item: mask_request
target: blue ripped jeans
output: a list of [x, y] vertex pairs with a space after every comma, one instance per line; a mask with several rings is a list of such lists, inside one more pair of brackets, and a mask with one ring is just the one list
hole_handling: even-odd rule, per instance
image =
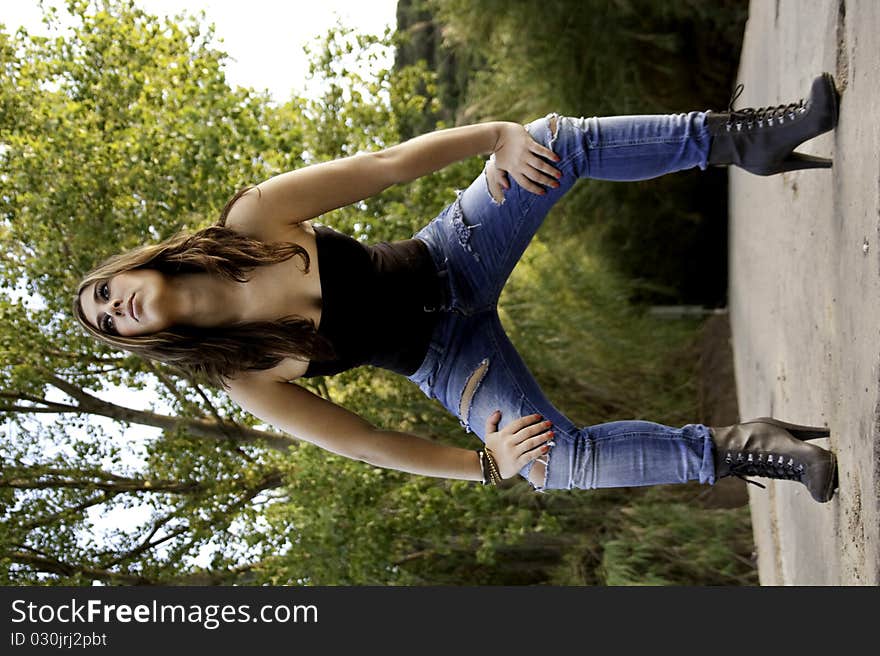
[[[711, 141], [704, 126], [705, 113], [695, 112], [679, 115], [633, 116], [583, 119], [550, 115], [525, 126], [532, 136], [562, 158], [555, 166], [563, 173], [559, 187], [539, 196], [522, 188], [511, 177], [502, 204], [491, 198], [485, 173], [480, 176], [415, 237], [425, 242], [437, 267], [447, 284], [447, 298], [424, 361], [409, 379], [460, 419], [463, 426], [485, 440], [485, 421], [496, 409], [502, 412], [500, 427], [517, 418], [536, 413], [553, 422], [555, 445], [539, 467], [545, 467], [544, 481], [531, 481], [536, 490], [637, 486], [695, 481], [715, 483], [713, 444], [708, 427], [698, 423], [676, 428], [641, 420], [618, 421], [583, 427], [575, 425], [546, 398], [502, 328], [496, 307], [503, 285], [551, 207], [580, 178], [632, 181], [646, 179], [697, 166], [705, 170]], [[533, 462], [519, 472], [528, 481]], [[551, 118], [557, 118], [556, 133], [551, 133]]]

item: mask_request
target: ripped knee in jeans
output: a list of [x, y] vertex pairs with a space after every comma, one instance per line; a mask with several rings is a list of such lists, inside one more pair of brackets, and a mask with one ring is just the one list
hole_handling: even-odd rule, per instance
[[469, 433], [471, 430], [469, 422], [470, 416], [470, 412], [473, 399], [479, 385], [485, 376], [489, 365], [489, 361], [486, 357], [471, 374], [468, 379], [462, 392], [459, 403], [459, 415], [461, 424]]
[[535, 460], [529, 472], [528, 479], [529, 481], [537, 491], [542, 491], [546, 484], [547, 460], [549, 458], [549, 454], [542, 459], [540, 458]]
[[549, 125], [551, 135], [551, 139], [547, 147], [551, 149], [556, 140], [558, 135], [558, 122], [559, 116], [555, 113], [550, 116]]

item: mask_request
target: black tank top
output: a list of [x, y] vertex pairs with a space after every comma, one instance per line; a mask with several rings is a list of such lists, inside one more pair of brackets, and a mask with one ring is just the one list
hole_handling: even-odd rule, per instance
[[406, 375], [413, 374], [424, 360], [438, 313], [428, 310], [440, 304], [443, 292], [439, 277], [426, 245], [418, 239], [411, 239], [367, 245], [327, 227], [315, 226], [316, 240], [322, 292], [322, 313], [318, 333], [328, 339], [335, 350], [336, 358], [330, 361], [311, 361], [304, 376], [332, 375], [351, 368], [368, 364]]

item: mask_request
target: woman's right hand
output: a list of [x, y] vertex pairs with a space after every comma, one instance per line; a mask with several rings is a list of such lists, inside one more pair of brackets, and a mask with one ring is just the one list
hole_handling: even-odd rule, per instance
[[494, 457], [502, 478], [506, 479], [514, 476], [527, 464], [546, 454], [553, 445], [551, 441], [555, 433], [550, 429], [552, 422], [544, 420], [540, 415], [529, 415], [512, 421], [499, 431], [498, 427], [501, 417], [501, 411], [496, 411], [486, 419], [486, 445]]
[[523, 125], [510, 122], [501, 122], [497, 140], [493, 149], [491, 161], [497, 170], [497, 180], [504, 189], [510, 188], [508, 176], [512, 177], [521, 187], [533, 193], [541, 195], [547, 193], [541, 185], [553, 188], [559, 187], [558, 179], [562, 176], [562, 172], [548, 162], [559, 162], [561, 158], [551, 150], [535, 140]]

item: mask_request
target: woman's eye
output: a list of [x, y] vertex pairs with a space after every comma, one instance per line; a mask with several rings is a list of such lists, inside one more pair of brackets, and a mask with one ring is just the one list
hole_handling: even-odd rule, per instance
[[99, 289], [99, 294], [105, 301], [109, 299], [109, 287], [106, 283], [102, 283]]
[[113, 321], [110, 315], [105, 315], [103, 322], [103, 328], [104, 332], [109, 333], [113, 333]]

